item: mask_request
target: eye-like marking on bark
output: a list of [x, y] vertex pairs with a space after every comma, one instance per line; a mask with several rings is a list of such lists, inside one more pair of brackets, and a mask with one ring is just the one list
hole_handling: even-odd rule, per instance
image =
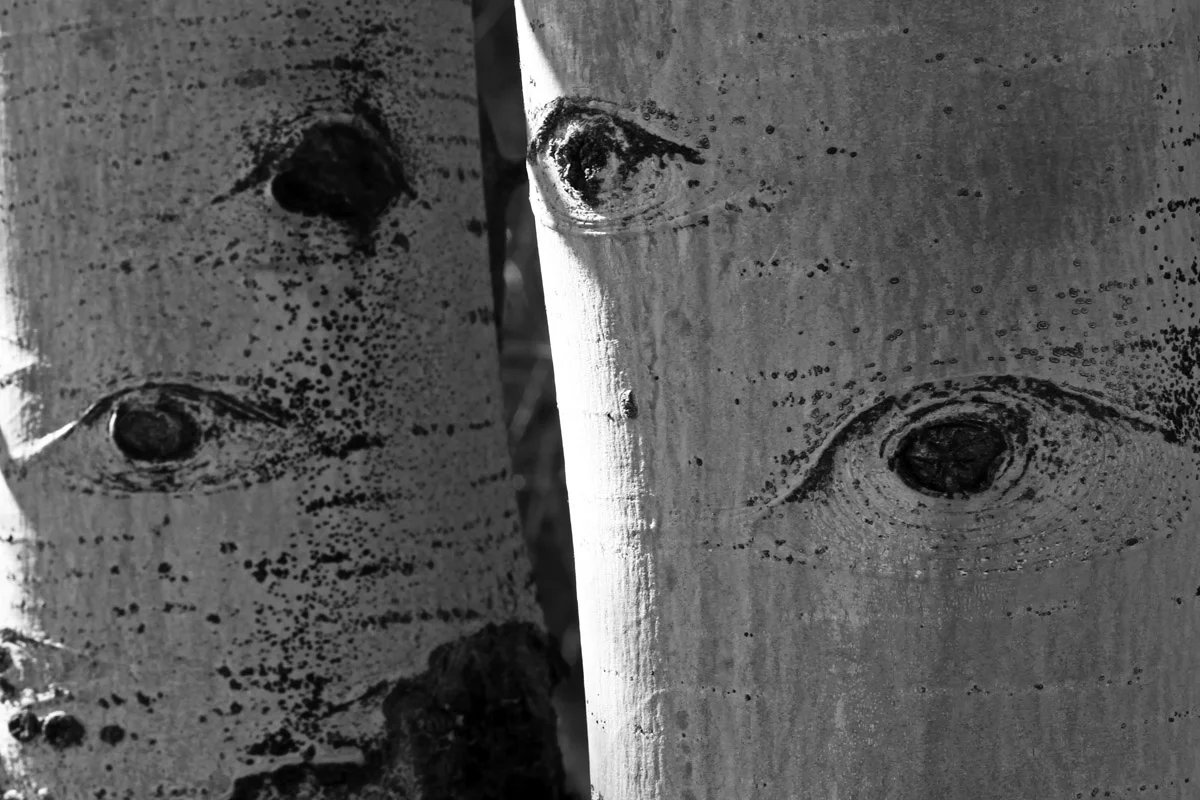
[[905, 483], [915, 489], [940, 495], [954, 495], [977, 492], [988, 487], [1000, 463], [1000, 456], [1007, 447], [1003, 433], [994, 426], [983, 420], [960, 419], [924, 426], [910, 433], [900, 445], [893, 467]]
[[81, 417], [28, 456], [4, 466], [6, 475], [19, 478], [34, 470], [44, 469], [61, 476], [74, 490], [112, 494], [167, 492], [182, 494], [210, 493], [247, 486], [277, 477], [288, 469], [289, 460], [314, 445], [293, 428], [294, 417], [286, 411], [237, 398], [228, 394], [179, 383], [150, 383], [118, 391], [94, 403]]
[[750, 498], [757, 547], [765, 558], [802, 567], [927, 579], [935, 576], [1004, 575], [1079, 563], [1155, 542], [1183, 532], [1170, 504], [1194, 469], [1197, 446], [1185, 447], [1164, 421], [1116, 404], [1102, 393], [1041, 379], [1002, 375], [982, 375], [922, 384], [895, 395], [880, 393], [873, 403], [848, 414], [820, 441], [801, 454], [790, 449], [765, 480], [761, 496]]
[[354, 122], [326, 121], [316, 123], [305, 131], [298, 145], [279, 165], [270, 185], [271, 195], [283, 210], [309, 216], [324, 216], [333, 220], [366, 226], [378, 218], [401, 193], [408, 191], [399, 159], [380, 133], [358, 120]]
[[637, 229], [629, 223], [646, 223], [669, 217], [672, 204], [683, 199], [687, 190], [687, 165], [703, 165], [707, 162], [696, 149], [670, 141], [602, 107], [595, 98], [561, 98], [551, 105], [529, 146], [527, 156], [529, 164], [536, 167], [540, 160], [551, 179], [541, 196], [556, 214], [572, 219], [579, 227], [599, 231]]

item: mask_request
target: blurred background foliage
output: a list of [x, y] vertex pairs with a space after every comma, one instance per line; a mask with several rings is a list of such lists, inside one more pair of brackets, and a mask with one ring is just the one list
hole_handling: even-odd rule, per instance
[[505, 414], [518, 501], [538, 593], [548, 628], [561, 645], [562, 655], [572, 670], [569, 678], [557, 688], [555, 697], [568, 789], [581, 799], [589, 796], [587, 738], [572, 546], [554, 380], [533, 218], [529, 206], [525, 157], [527, 137], [520, 76], [513, 0], [473, 0], [484, 188], [488, 222], [489, 258], [496, 303]]

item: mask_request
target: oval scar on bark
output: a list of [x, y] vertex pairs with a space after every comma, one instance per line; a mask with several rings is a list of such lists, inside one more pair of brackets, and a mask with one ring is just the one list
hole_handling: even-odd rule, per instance
[[598, 207], [603, 200], [601, 194], [606, 188], [610, 192], [623, 189], [629, 176], [647, 159], [657, 156], [660, 168], [665, 167], [665, 159], [677, 155], [694, 164], [706, 163], [697, 150], [664, 139], [631, 122], [577, 100], [561, 97], [547, 115], [529, 146], [527, 160], [533, 165], [538, 152], [545, 148], [559, 178], [590, 208]]
[[556, 716], [551, 700], [552, 688], [568, 671], [553, 641], [527, 622], [491, 623], [473, 634], [439, 646], [430, 654], [425, 673], [399, 680], [381, 702], [387, 731], [381, 740], [355, 742], [364, 754], [364, 763], [295, 764], [237, 779], [228, 800], [265, 800], [269, 798], [302, 797], [312, 800], [351, 800], [380, 792], [379, 796], [489, 800], [513, 798], [565, 800], [564, 775], [558, 746]]
[[381, 134], [365, 126], [342, 122], [320, 122], [307, 129], [295, 149], [283, 160], [270, 184], [271, 197], [286, 211], [309, 216], [323, 216], [337, 221], [367, 224], [379, 217], [400, 193], [407, 190], [400, 162]]
[[899, 446], [894, 468], [904, 482], [915, 489], [943, 494], [972, 493], [986, 489], [990, 485], [1007, 445], [1003, 433], [993, 425], [983, 420], [961, 418], [929, 424], [909, 433]]

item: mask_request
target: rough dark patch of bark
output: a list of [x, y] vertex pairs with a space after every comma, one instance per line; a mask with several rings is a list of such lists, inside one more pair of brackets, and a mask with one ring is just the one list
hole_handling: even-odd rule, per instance
[[509, 622], [501, 625], [491, 624], [474, 634], [434, 649], [423, 674], [399, 681], [382, 702], [388, 730], [384, 741], [359, 743], [366, 756], [364, 764], [295, 765], [238, 780], [228, 800], [354, 800], [404, 798], [415, 800], [563, 800], [566, 796], [551, 691], [567, 670], [553, 642], [529, 623]]
[[625, 390], [621, 393], [620, 400], [621, 409], [623, 416], [627, 419], [633, 419], [637, 418], [639, 412], [637, 404], [632, 390]]

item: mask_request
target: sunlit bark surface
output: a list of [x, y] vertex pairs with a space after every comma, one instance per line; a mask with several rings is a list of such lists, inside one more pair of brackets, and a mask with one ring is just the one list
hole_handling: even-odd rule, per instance
[[[341, 796], [385, 783], [387, 796], [439, 797], [464, 776], [441, 774], [461, 756], [446, 752], [486, 725], [457, 706], [467, 685], [479, 701], [489, 680], [536, 709], [541, 666], [523, 667], [540, 629], [508, 478], [485, 247], [469, 4], [382, 2], [38, 2], [0, 4], [0, 422], [4, 480], [0, 494], [0, 694], [10, 723], [0, 727], [0, 787], [28, 800], [167, 796], [250, 797], [273, 791], [271, 782], [337, 786]], [[528, 742], [505, 710], [508, 739]], [[475, 675], [493, 657], [510, 666]]]

